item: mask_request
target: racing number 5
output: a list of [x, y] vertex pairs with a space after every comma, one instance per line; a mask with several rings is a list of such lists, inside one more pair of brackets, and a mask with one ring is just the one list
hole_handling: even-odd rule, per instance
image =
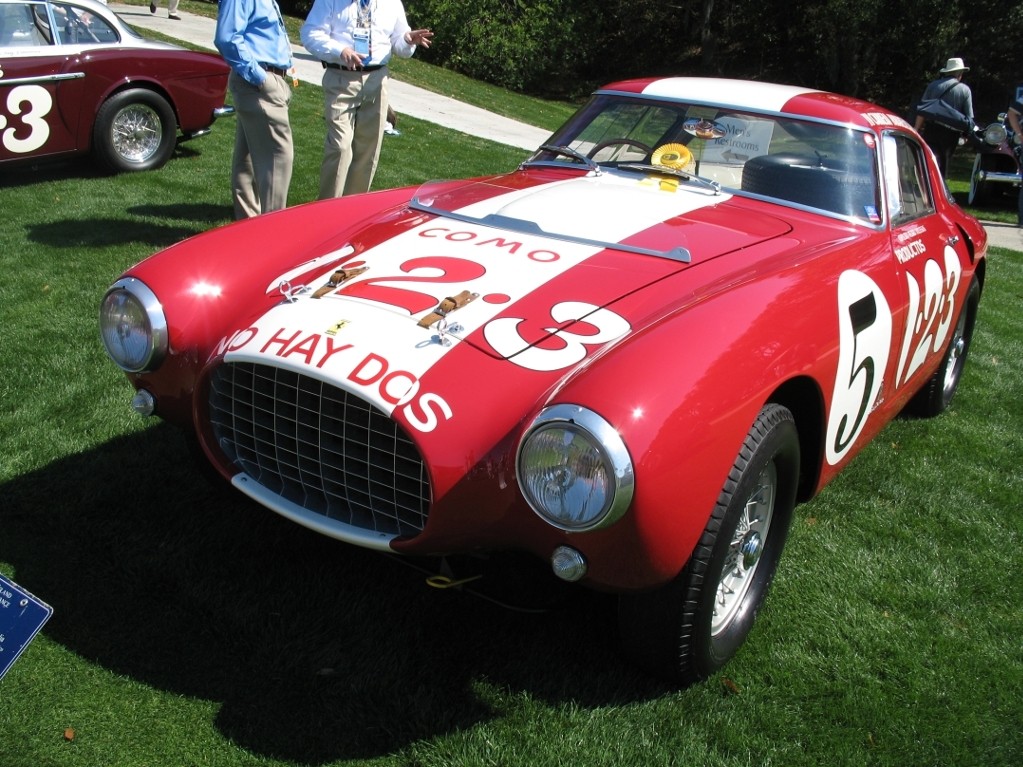
[[826, 450], [828, 463], [835, 464], [843, 458], [863, 429], [872, 404], [877, 398], [890, 353], [891, 345], [892, 318], [890, 308], [881, 290], [873, 280], [861, 272], [847, 271], [841, 275], [838, 283], [839, 359], [829, 415]]

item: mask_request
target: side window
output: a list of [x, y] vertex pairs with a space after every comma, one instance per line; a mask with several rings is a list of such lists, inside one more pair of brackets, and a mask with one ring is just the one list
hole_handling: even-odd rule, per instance
[[118, 37], [114, 29], [103, 19], [92, 14], [85, 8], [67, 3], [52, 3], [58, 41], [62, 44], [71, 45], [103, 44], [117, 42]]
[[27, 3], [0, 4], [0, 48], [12, 48], [50, 45], [52, 41], [49, 31], [49, 25], [46, 21], [46, 9], [44, 4]]
[[884, 181], [887, 189], [888, 211], [892, 226], [898, 226], [908, 221], [933, 213], [934, 209], [933, 199], [927, 179], [926, 167], [922, 148], [907, 136], [896, 134], [885, 134], [883, 141]]

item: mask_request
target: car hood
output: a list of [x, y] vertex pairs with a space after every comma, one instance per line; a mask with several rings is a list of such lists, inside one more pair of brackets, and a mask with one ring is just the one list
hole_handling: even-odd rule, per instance
[[555, 180], [522, 172], [471, 183], [436, 183], [420, 188], [407, 207], [355, 228], [343, 244], [271, 279], [266, 290], [281, 290], [287, 298], [257, 319], [238, 341], [227, 346], [228, 361], [261, 361], [302, 370], [328, 371], [343, 357], [353, 360], [340, 377], [364, 374], [383, 361], [416, 381], [454, 348], [467, 345], [495, 359], [528, 355], [533, 348], [554, 346], [580, 322], [589, 350], [631, 332], [629, 321], [604, 310], [620, 299], [679, 272], [789, 232], [791, 225], [728, 194], [666, 182], [664, 178], [609, 173]]

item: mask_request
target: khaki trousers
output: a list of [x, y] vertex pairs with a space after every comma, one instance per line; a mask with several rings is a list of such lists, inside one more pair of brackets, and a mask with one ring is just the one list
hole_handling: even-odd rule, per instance
[[291, 87], [283, 77], [268, 72], [262, 87], [256, 87], [232, 71], [228, 82], [235, 109], [236, 133], [232, 167], [232, 187], [235, 219], [242, 219], [285, 208], [293, 169], [293, 146], [289, 115], [289, 106], [292, 94]]
[[323, 72], [326, 136], [319, 188], [319, 200], [369, 191], [378, 163], [387, 111], [387, 67], [369, 72], [351, 71], [329, 68]]

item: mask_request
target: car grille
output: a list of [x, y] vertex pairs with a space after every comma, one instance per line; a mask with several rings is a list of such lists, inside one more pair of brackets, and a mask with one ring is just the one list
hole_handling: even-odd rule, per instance
[[257, 483], [307, 510], [356, 527], [386, 534], [414, 535], [424, 528], [432, 494], [425, 466], [413, 442], [392, 418], [357, 396], [313, 378], [269, 366], [249, 363], [224, 363], [213, 373], [209, 395], [211, 426], [219, 446], [237, 468], [251, 476]]

